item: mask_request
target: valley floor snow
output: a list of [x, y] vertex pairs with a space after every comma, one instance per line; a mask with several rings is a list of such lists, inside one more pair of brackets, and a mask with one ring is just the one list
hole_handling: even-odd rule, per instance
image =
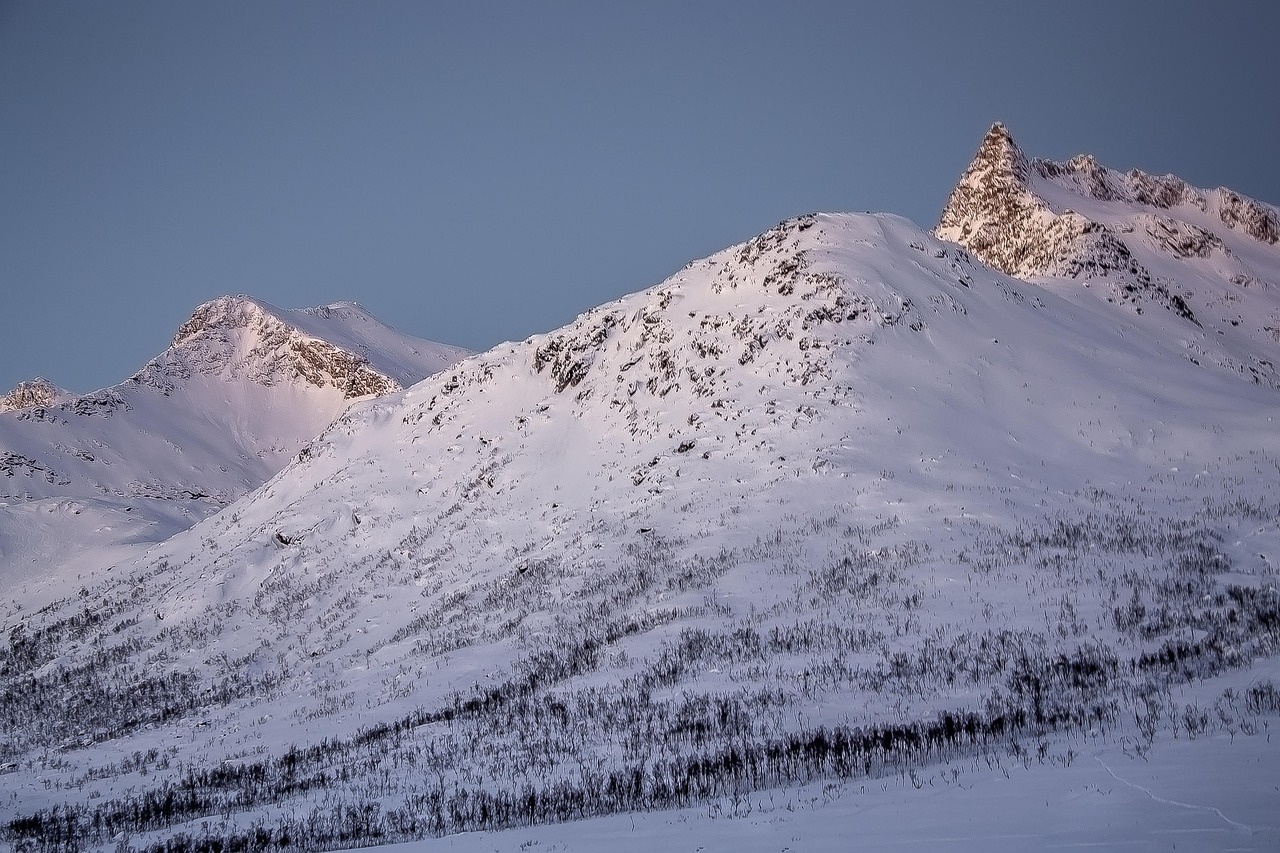
[[700, 809], [620, 815], [568, 824], [466, 834], [382, 848], [387, 853], [583, 853], [606, 850], [616, 853], [682, 853], [686, 851], [750, 853], [821, 850], [1013, 851], [1084, 848], [1131, 851], [1271, 851], [1280, 849], [1280, 732], [1231, 739], [1226, 735], [1159, 742], [1141, 759], [1113, 744], [1085, 748], [1065, 767], [1060, 756], [1043, 764], [1004, 761], [1000, 768], [979, 761], [932, 768], [915, 778], [899, 777], [758, 793], [737, 804], [727, 800]]

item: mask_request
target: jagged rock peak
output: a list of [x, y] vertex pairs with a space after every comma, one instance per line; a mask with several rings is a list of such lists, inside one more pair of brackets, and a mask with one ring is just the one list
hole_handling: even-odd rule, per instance
[[1017, 268], [1016, 258], [998, 257], [994, 249], [1006, 240], [1006, 223], [1023, 216], [1034, 206], [1034, 199], [1027, 189], [1029, 162], [1005, 126], [997, 121], [986, 134], [973, 159], [950, 196], [936, 231], [938, 236], [964, 244], [989, 263], [1007, 273]]
[[353, 303], [339, 303], [314, 309], [284, 311], [247, 295], [223, 296], [200, 305], [177, 330], [170, 348], [135, 376], [135, 381], [167, 389], [173, 381], [195, 374], [240, 376], [262, 385], [273, 385], [283, 381], [298, 381], [318, 387], [338, 387], [346, 398], [385, 394], [403, 387], [401, 383], [370, 365], [366, 355], [324, 339], [305, 327], [304, 317], [330, 318], [338, 313], [343, 320], [378, 321]]
[[1022, 183], [1026, 182], [1029, 172], [1029, 162], [1004, 124], [996, 121], [988, 131], [980, 145], [970, 169], [978, 169], [1007, 176]]
[[202, 332], [245, 328], [270, 316], [281, 323], [278, 312], [270, 309], [266, 304], [243, 294], [222, 296], [199, 305], [177, 331], [172, 342], [172, 346], [179, 346]]
[[72, 395], [45, 378], [37, 377], [29, 381], [21, 382], [11, 391], [0, 397], [0, 413], [41, 406], [49, 406]]
[[1041, 160], [1028, 161], [1004, 125], [997, 123], [988, 131], [974, 159], [951, 194], [934, 232], [938, 237], [959, 243], [986, 263], [1017, 278], [1059, 277], [1106, 280], [1111, 292], [1110, 299], [1142, 311], [1144, 305], [1157, 305], [1195, 323], [1196, 319], [1186, 303], [1136, 259], [1130, 247], [1112, 227], [1067, 207], [1053, 207], [1038, 191], [1049, 181], [1077, 196], [1104, 202], [1133, 201], [1138, 197], [1176, 202], [1185, 198], [1188, 188], [1174, 177], [1155, 179], [1141, 173], [1128, 176], [1109, 170], [1085, 154], [1062, 164]]
[[1086, 230], [1084, 223], [1070, 219], [1060, 222], [1029, 188], [1030, 164], [1004, 125], [997, 122], [986, 134], [973, 160], [950, 195], [935, 232], [940, 238], [960, 243], [988, 264], [1010, 275], [1019, 276], [1056, 273], [1067, 260], [1056, 247], [1079, 238]]
[[989, 129], [972, 161], [952, 191], [936, 231], [939, 237], [959, 243], [1002, 272], [1014, 275], [1027, 251], [1022, 247], [1010, 247], [1010, 223], [1025, 219], [1036, 211], [1037, 200], [1027, 189], [1029, 163], [1005, 126], [998, 122]]

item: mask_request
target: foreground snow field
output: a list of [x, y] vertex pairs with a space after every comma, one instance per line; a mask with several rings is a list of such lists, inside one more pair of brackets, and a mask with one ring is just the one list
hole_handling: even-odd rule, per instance
[[387, 853], [544, 853], [590, 853], [607, 850], [613, 853], [778, 853], [782, 851], [915, 850], [978, 853], [1019, 853], [1026, 850], [1091, 849], [1126, 851], [1272, 851], [1280, 849], [1280, 731], [1271, 736], [1218, 737], [1160, 742], [1142, 759], [1113, 745], [1085, 747], [1066, 765], [1060, 755], [1045, 763], [1004, 760], [998, 768], [977, 761], [934, 767], [914, 779], [899, 777], [862, 783], [834, 783], [758, 793], [744, 800], [720, 800], [698, 809], [618, 815], [567, 824], [461, 834], [423, 842], [386, 846]]

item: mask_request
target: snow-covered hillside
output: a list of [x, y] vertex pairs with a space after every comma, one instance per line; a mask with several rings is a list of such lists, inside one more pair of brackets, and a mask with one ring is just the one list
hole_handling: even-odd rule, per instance
[[[1147, 292], [1132, 311], [1108, 301], [1058, 275], [1026, 283], [982, 264], [963, 249], [890, 215], [817, 214], [799, 217], [683, 269], [661, 284], [585, 313], [567, 327], [471, 357], [408, 389], [354, 404], [261, 489], [40, 610], [12, 598], [0, 604], [0, 709], [8, 839], [51, 850], [61, 843], [182, 849], [321, 849], [657, 809], [702, 808], [735, 814], [792, 796], [861, 797], [869, 790], [975, 784], [1005, 770], [1154, 755], [1185, 738], [1263, 739], [1280, 712], [1280, 512], [1277, 390], [1229, 363], [1187, 358], [1189, 341], [1207, 348], [1207, 295], [1171, 296], [1219, 283], [1207, 274]], [[1236, 779], [1258, 803], [1269, 797], [1267, 768], [1239, 762]], [[1215, 353], [1267, 352], [1267, 338], [1241, 334]], [[1250, 293], [1252, 311], [1276, 311], [1276, 292], [1258, 284]], [[1261, 276], [1272, 260], [1262, 247], [1249, 255]]]
[[355, 399], [394, 391], [418, 381], [467, 355], [463, 350], [405, 336], [387, 327], [353, 303], [287, 311], [247, 297], [224, 297], [200, 306], [178, 331], [171, 346], [124, 383], [86, 395], [74, 396], [43, 381], [24, 383], [4, 399], [7, 410], [0, 419], [0, 583], [64, 574], [59, 567], [106, 566], [123, 556], [119, 547], [158, 542], [233, 501], [271, 476]]

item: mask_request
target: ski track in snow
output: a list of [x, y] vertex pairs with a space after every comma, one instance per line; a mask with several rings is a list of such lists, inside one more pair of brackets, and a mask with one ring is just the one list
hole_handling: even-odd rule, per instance
[[1160, 803], [1193, 810], [1210, 812], [1216, 815], [1226, 823], [1243, 831], [1253, 833], [1253, 828], [1228, 817], [1217, 807], [1186, 803], [1161, 797], [1153, 792], [1148, 788], [1125, 779], [1117, 774], [1111, 767], [1104, 762], [1100, 756], [1094, 755], [1095, 761], [1103, 767], [1111, 777], [1131, 788], [1141, 791], [1153, 800]]

